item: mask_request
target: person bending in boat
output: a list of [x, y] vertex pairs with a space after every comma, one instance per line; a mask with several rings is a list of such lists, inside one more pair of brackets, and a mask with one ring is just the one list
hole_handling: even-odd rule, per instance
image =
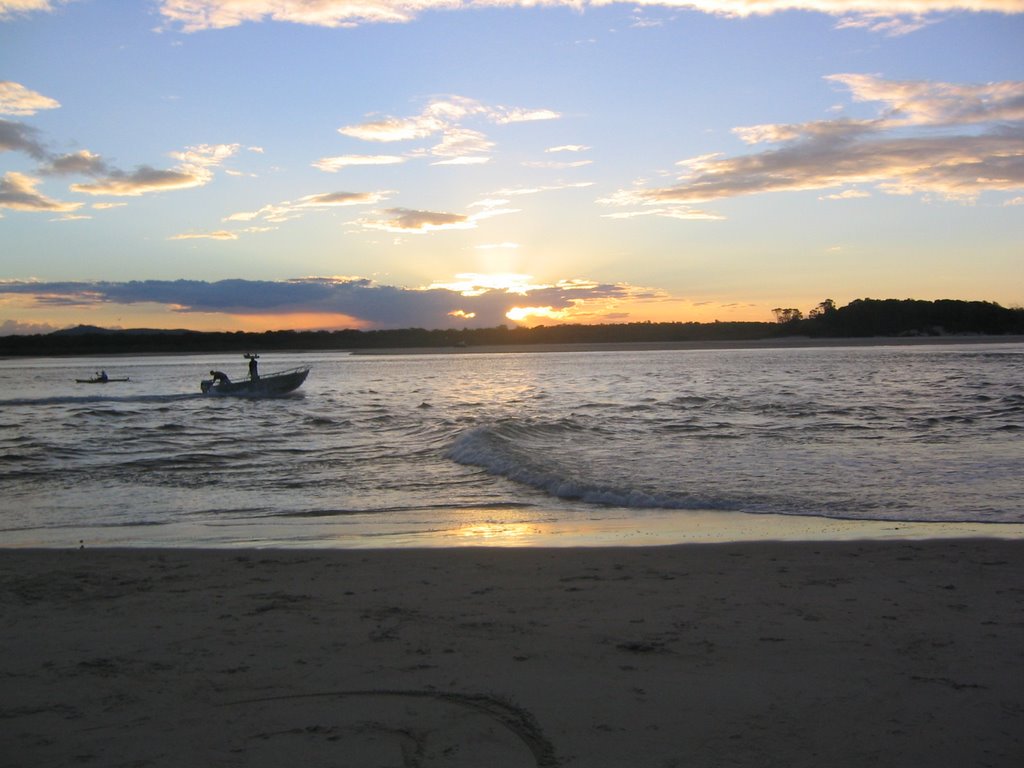
[[220, 371], [211, 370], [210, 374], [215, 385], [216, 384], [230, 384], [230, 380], [228, 376], [224, 373]]

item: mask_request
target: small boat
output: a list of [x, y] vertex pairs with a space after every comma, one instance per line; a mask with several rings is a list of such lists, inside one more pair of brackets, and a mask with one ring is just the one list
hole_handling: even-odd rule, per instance
[[76, 383], [88, 383], [92, 384], [99, 383], [124, 382], [130, 381], [130, 377], [116, 378], [97, 376], [97, 377], [86, 379], [76, 379]]
[[253, 397], [270, 397], [286, 394], [293, 391], [302, 385], [308, 375], [310, 368], [305, 366], [285, 370], [255, 377], [233, 381], [221, 379], [208, 379], [201, 381], [201, 391], [207, 395]]

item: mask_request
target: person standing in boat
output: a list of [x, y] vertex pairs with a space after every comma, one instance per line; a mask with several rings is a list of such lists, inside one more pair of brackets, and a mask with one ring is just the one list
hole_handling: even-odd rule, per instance
[[247, 355], [249, 358], [249, 371], [250, 379], [254, 381], [259, 380], [258, 365], [257, 361], [258, 355], [256, 354]]

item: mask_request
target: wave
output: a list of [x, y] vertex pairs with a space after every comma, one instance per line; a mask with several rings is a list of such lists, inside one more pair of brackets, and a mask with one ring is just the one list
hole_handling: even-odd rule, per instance
[[[704, 509], [737, 510], [736, 504], [723, 499], [701, 498], [671, 490], [646, 488], [600, 481], [553, 459], [556, 445], [542, 446], [546, 431], [549, 435], [578, 427], [547, 425], [533, 426], [507, 422], [501, 425], [478, 427], [460, 435], [445, 453], [448, 458], [460, 464], [480, 467], [489, 473], [538, 490], [560, 499], [600, 505], [645, 509]], [[541, 439], [531, 441], [522, 439], [527, 436]]]
[[[444, 454], [447, 458], [564, 501], [635, 509], [700, 510], [893, 521], [926, 521], [1021, 522], [1013, 488], [1001, 496], [1004, 503], [992, 503], [992, 487], [1005, 475], [1001, 465], [993, 466], [990, 459], [965, 456], [959, 447], [932, 442], [920, 449], [910, 437], [868, 446], [861, 437], [833, 441], [805, 440], [792, 434], [765, 442], [764, 435], [737, 437], [734, 441], [708, 440], [711, 435], [678, 434], [656, 438], [606, 428], [601, 433], [578, 421], [568, 428], [564, 423], [511, 419], [473, 428], [457, 436]], [[982, 484], [974, 481], [982, 467], [992, 481]], [[948, 500], [955, 489], [957, 504], [951, 509]]]

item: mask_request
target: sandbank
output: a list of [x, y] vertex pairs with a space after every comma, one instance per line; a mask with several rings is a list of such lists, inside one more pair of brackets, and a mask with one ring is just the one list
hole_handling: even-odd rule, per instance
[[342, 550], [0, 549], [4, 697], [0, 704], [0, 763], [16, 766], [281, 766], [374, 768], [384, 766], [527, 766], [596, 768], [694, 766], [1019, 766], [1024, 758], [1024, 540], [979, 538], [941, 540], [754, 542], [643, 547]]

